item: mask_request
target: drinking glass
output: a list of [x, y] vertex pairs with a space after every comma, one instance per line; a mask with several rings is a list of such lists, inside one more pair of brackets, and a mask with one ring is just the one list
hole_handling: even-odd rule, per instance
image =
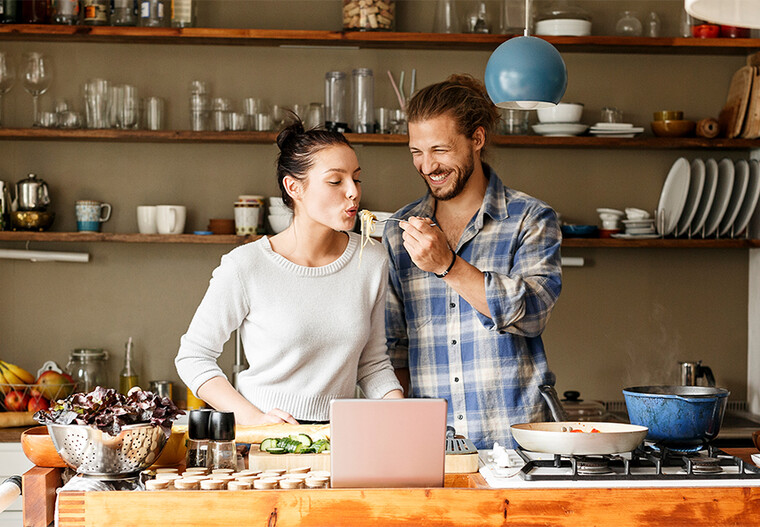
[[16, 79], [16, 73], [13, 61], [10, 58], [6, 52], [0, 51], [0, 128], [2, 125], [2, 119], [3, 115], [2, 106], [2, 96], [10, 91]]
[[459, 33], [460, 29], [459, 20], [456, 11], [455, 0], [438, 0], [434, 21], [433, 32], [440, 33]]
[[51, 59], [39, 52], [28, 52], [23, 54], [23, 84], [24, 88], [33, 98], [33, 109], [34, 117], [33, 126], [39, 126], [39, 96], [47, 91], [52, 80], [53, 75]]

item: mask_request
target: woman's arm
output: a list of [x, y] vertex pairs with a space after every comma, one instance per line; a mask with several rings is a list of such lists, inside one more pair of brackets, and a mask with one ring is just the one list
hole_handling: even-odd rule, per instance
[[245, 425], [258, 425], [272, 423], [286, 423], [298, 424], [297, 420], [288, 413], [278, 409], [273, 409], [266, 413], [263, 412], [246, 399], [223, 377], [217, 376], [203, 383], [197, 390], [198, 396], [218, 411], [234, 412], [236, 424]]

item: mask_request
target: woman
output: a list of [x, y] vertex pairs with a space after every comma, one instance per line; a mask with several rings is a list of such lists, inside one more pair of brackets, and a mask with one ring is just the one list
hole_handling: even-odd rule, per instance
[[[360, 254], [360, 236], [352, 232], [361, 196], [360, 169], [355, 153], [343, 134], [321, 130], [305, 130], [299, 119], [278, 135], [277, 177], [284, 203], [295, 211], [291, 225], [280, 233], [237, 248], [223, 257], [182, 341], [175, 363], [180, 377], [193, 392], [216, 409], [234, 412], [237, 424], [291, 423], [328, 421], [331, 399], [352, 397], [357, 383], [369, 398], [402, 398], [402, 392], [386, 352], [384, 312], [387, 277], [387, 255], [380, 244], [366, 246]], [[232, 332], [239, 327], [249, 369], [239, 374], [239, 392], [229, 383], [216, 361]]]

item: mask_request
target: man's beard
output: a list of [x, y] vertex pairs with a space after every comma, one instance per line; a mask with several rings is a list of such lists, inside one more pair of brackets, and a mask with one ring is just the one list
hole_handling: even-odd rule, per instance
[[[462, 168], [455, 168], [453, 172], [456, 179], [454, 186], [450, 190], [440, 189], [431, 186], [426, 177], [422, 176], [429, 188], [431, 193], [437, 200], [444, 201], [450, 200], [461, 194], [465, 187], [474, 170], [473, 154], [470, 152]], [[444, 174], [450, 170], [439, 170], [428, 175]]]

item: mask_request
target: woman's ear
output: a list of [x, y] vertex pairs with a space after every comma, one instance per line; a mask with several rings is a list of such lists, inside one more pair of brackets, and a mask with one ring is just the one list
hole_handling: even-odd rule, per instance
[[300, 199], [302, 191], [302, 182], [293, 177], [288, 175], [283, 177], [283, 185], [287, 193], [291, 198], [294, 202]]

